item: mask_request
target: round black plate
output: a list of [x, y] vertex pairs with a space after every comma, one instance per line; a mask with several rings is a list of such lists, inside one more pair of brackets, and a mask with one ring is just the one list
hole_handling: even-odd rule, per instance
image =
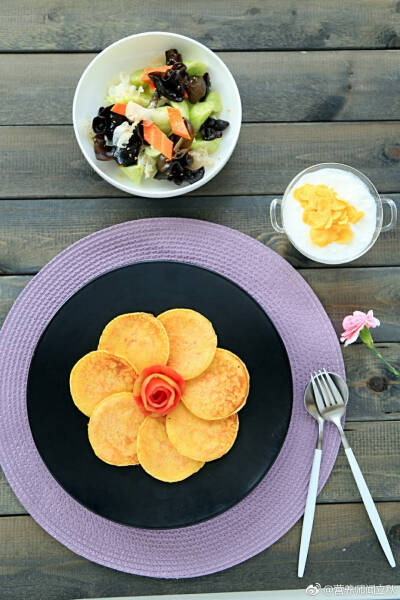
[[[123, 524], [145, 528], [167, 528], [191, 525], [218, 515], [244, 498], [261, 479], [277, 457], [287, 432], [292, 402], [292, 388], [290, 368], [285, 348], [276, 330], [263, 310], [244, 290], [218, 274], [192, 265], [165, 261], [132, 264], [104, 274], [89, 283], [66, 302], [53, 318], [40, 339], [31, 363], [27, 391], [27, 404], [30, 426], [38, 451], [50, 471], [63, 488], [80, 503], [101, 516]], [[102, 329], [114, 316], [128, 312], [143, 311], [158, 314], [173, 307], [188, 307], [199, 311], [212, 321], [218, 337], [218, 345], [240, 355], [250, 371], [250, 393], [245, 408], [240, 411], [240, 425], [238, 437], [231, 451], [219, 460], [208, 463], [196, 474], [181, 482], [170, 484], [161, 482], [147, 475], [141, 467], [113, 467], [99, 460], [90, 447], [87, 435], [87, 419], [73, 404], [69, 391], [69, 374], [76, 361], [86, 353], [96, 348]]]

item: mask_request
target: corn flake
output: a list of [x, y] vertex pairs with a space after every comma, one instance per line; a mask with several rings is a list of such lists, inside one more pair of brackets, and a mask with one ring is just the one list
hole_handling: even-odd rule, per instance
[[301, 205], [304, 209], [302, 220], [306, 224], [310, 226], [310, 237], [312, 242], [317, 245], [322, 247], [334, 242], [345, 244], [350, 242], [354, 234], [350, 225], [358, 222], [364, 215], [364, 211], [359, 211], [353, 206], [344, 200], [338, 197], [334, 189], [322, 184], [321, 185], [306, 184], [296, 189], [293, 194], [295, 198]]

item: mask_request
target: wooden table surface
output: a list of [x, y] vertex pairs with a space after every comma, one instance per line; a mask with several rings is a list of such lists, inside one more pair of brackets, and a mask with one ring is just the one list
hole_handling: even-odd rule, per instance
[[[36, 272], [67, 245], [92, 232], [122, 221], [154, 216], [184, 216], [217, 222], [240, 230], [273, 248], [299, 269], [323, 303], [339, 333], [343, 316], [355, 309], [373, 309], [383, 325], [373, 333], [387, 359], [400, 363], [400, 227], [381, 236], [372, 250], [359, 260], [340, 268], [325, 268], [298, 255], [283, 236], [272, 231], [268, 211], [273, 194], [281, 194], [293, 175], [310, 164], [325, 161], [345, 162], [365, 172], [381, 191], [400, 201], [400, 2], [394, 0], [236, 0], [157, 1], [99, 0], [3, 0], [0, 9], [0, 126], [1, 201], [0, 206], [0, 316], [3, 320], [16, 297]], [[122, 36], [148, 30], [169, 30], [196, 38], [216, 51], [232, 71], [241, 92], [244, 122], [238, 146], [226, 168], [212, 181], [187, 197], [165, 200], [151, 200], [127, 196], [107, 184], [89, 168], [75, 141], [71, 123], [72, 97], [78, 78], [95, 53]], [[203, 578], [167, 581], [131, 576], [93, 564], [73, 554], [45, 533], [25, 512], [0, 474], [0, 600], [69, 600], [86, 597], [300, 588], [317, 581], [322, 584], [400, 584], [399, 570], [389, 568], [368, 521], [342, 452], [331, 476], [319, 498], [305, 580], [297, 580], [296, 565], [300, 534], [299, 523], [271, 548], [233, 569]], [[351, 391], [346, 429], [378, 507], [395, 553], [400, 563], [400, 383], [360, 344], [343, 351]]]

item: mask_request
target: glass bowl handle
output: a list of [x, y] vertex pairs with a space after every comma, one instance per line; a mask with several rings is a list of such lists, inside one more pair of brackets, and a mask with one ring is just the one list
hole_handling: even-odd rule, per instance
[[285, 232], [283, 227], [278, 223], [277, 216], [277, 209], [279, 205], [279, 212], [281, 216], [281, 207], [282, 199], [281, 199], [276, 198], [272, 200], [270, 207], [270, 218], [272, 226], [275, 231], [279, 233], [283, 233]]
[[396, 224], [397, 222], [397, 208], [396, 204], [392, 199], [388, 198], [382, 198], [382, 204], [386, 204], [389, 206], [390, 212], [390, 222], [385, 225], [383, 225], [381, 231], [384, 232], [391, 230]]

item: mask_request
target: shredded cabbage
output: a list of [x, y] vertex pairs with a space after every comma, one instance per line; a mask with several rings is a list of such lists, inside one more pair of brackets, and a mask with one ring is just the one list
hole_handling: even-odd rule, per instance
[[117, 147], [122, 147], [128, 145], [130, 139], [133, 133], [135, 127], [134, 123], [130, 125], [126, 120], [114, 129], [113, 135], [112, 144]]
[[151, 109], [143, 107], [139, 104], [130, 100], [127, 105], [125, 114], [128, 119], [136, 125], [142, 120], [146, 120], [153, 121], [154, 109]]
[[144, 166], [144, 174], [145, 178], [153, 178], [157, 172], [157, 168], [156, 164], [157, 162], [157, 158], [151, 156], [146, 153], [145, 148], [143, 148], [140, 153], [138, 159], [138, 165]]
[[119, 83], [110, 85], [108, 89], [107, 100], [109, 104], [113, 104], [121, 102], [127, 102], [133, 98], [137, 98], [141, 94], [145, 93], [143, 86], [136, 87], [130, 83], [130, 76], [124, 72], [120, 72], [119, 77]]

